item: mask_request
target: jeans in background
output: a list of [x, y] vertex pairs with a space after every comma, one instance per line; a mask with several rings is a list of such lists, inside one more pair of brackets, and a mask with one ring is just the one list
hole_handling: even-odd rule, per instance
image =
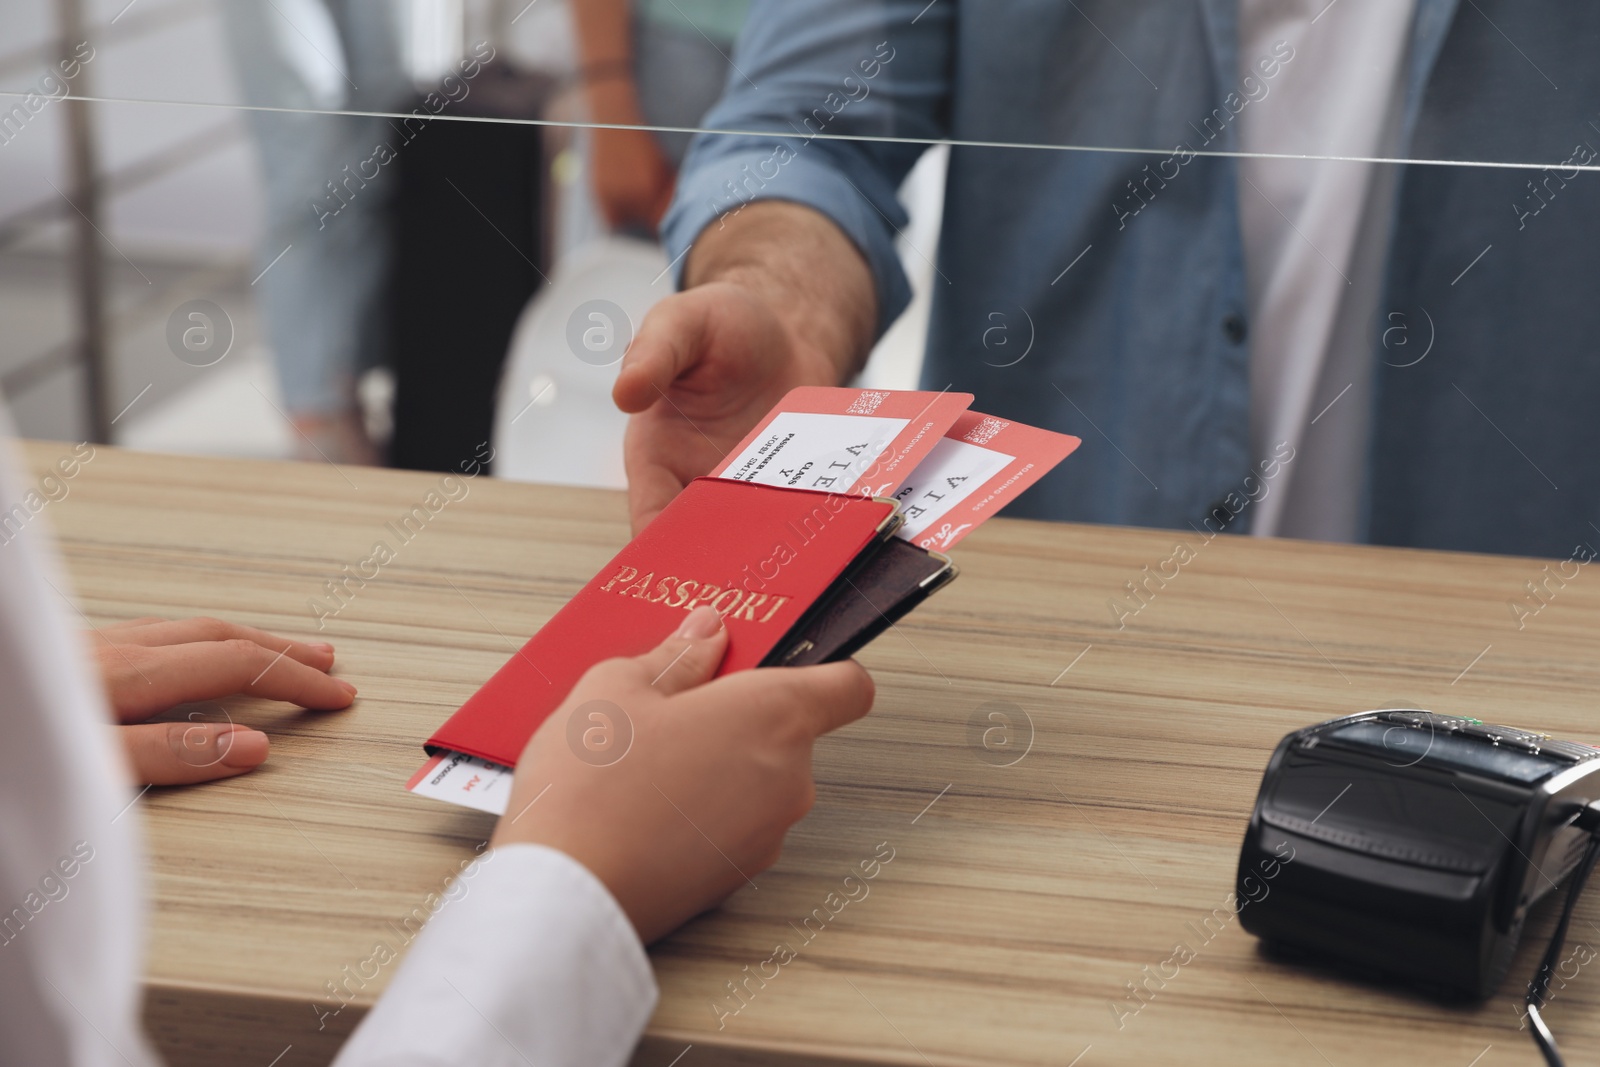
[[[252, 111], [249, 118], [261, 158], [267, 218], [256, 269], [266, 271], [257, 284], [285, 404], [292, 416], [335, 414], [352, 406], [355, 379], [366, 369], [387, 361], [384, 301], [393, 252], [389, 213], [395, 185], [394, 163], [378, 163], [376, 146], [400, 143], [388, 119], [311, 113], [332, 110], [403, 111], [413, 94], [401, 63], [399, 30], [391, 5], [363, 0], [308, 0], [274, 5], [253, 0], [224, 0], [225, 24], [241, 90], [247, 105], [296, 111]], [[328, 94], [327, 83], [334, 83], [338, 96]], [[336, 39], [325, 33], [330, 20]]]

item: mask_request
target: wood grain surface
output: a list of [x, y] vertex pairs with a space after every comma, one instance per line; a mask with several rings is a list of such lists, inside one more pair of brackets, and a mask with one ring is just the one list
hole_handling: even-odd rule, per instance
[[[1270, 749], [1291, 728], [1376, 706], [1412, 705], [1599, 742], [1600, 575], [1584, 570], [1521, 622], [1509, 605], [1543, 576], [1541, 561], [997, 519], [955, 550], [962, 577], [861, 654], [879, 684], [875, 712], [817, 746], [818, 804], [794, 831], [778, 866], [652, 951], [663, 996], [636, 1062], [684, 1067], [759, 1063], [940, 1064], [1538, 1064], [1516, 999], [1554, 917], [1542, 908], [1501, 995], [1482, 1007], [1451, 1007], [1267, 957], [1234, 919], [1204, 944], [1191, 931], [1228, 901], [1242, 832]], [[324, 466], [161, 457], [100, 449], [44, 514], [60, 538], [80, 608], [97, 624], [144, 615], [215, 615], [336, 644], [339, 673], [361, 689], [352, 710], [317, 714], [242, 698], [200, 710], [269, 731], [273, 757], [260, 771], [218, 784], [151, 791], [138, 802], [153, 871], [147, 1017], [172, 1064], [324, 1064], [393, 970], [381, 967], [346, 1007], [327, 989], [361, 971], [379, 943], [403, 947], [405, 923], [490, 833], [491, 818], [411, 796], [402, 785], [423, 758], [419, 743], [627, 540], [621, 494], [471, 479], [320, 631], [310, 602], [392, 533], [387, 527], [439, 486], [439, 475]], [[1547, 1015], [1573, 1063], [1600, 1060], [1600, 969], [1559, 988]], [[1120, 629], [1110, 603], [1183, 543], [1194, 555]], [[1133, 1014], [1126, 986], [1166, 960], [1181, 940], [1198, 954]], [[860, 897], [832, 914], [846, 874], [892, 851]], [[1573, 941], [1600, 945], [1600, 894], [1589, 893], [1573, 926]], [[40, 472], [71, 446], [33, 442], [25, 455]], [[795, 952], [789, 963], [764, 965], [781, 943]]]

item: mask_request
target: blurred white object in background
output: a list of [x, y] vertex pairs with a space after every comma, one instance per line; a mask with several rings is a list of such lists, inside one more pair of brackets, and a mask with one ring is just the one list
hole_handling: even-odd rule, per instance
[[657, 245], [634, 239], [606, 237], [574, 250], [559, 262], [549, 284], [529, 303], [514, 332], [501, 383], [494, 431], [495, 475], [513, 480], [614, 488], [626, 486], [622, 455], [622, 437], [627, 417], [614, 406], [609, 395], [627, 345], [650, 307], [673, 291], [667, 260]]
[[[924, 152], [902, 183], [898, 195], [910, 218], [895, 244], [912, 289], [912, 300], [906, 309], [878, 341], [865, 366], [852, 384], [865, 389], [917, 389], [924, 355], [931, 303], [935, 287], [949, 282], [937, 273], [935, 263], [941, 230], [949, 146], [937, 144]], [[933, 389], [943, 388], [947, 383], [929, 383]]]
[[276, 50], [299, 77], [316, 108], [336, 110], [344, 107], [347, 100], [346, 87], [349, 82], [349, 68], [337, 26], [327, 6], [320, 0], [277, 0], [280, 18], [268, 22], [276, 39]]
[[420, 88], [433, 89], [442, 77], [453, 72], [457, 63], [464, 53], [467, 14], [464, 0], [408, 0], [401, 51], [409, 78]]
[[234, 354], [183, 389], [148, 407], [133, 407], [118, 426], [118, 445], [140, 451], [266, 459], [288, 459], [294, 454], [294, 430], [283, 414], [282, 403], [269, 349], [255, 345]]
[[578, 65], [570, 5], [566, 0], [511, 0], [507, 4], [497, 0], [473, 0], [466, 11], [470, 37], [473, 42], [484, 39], [492, 40], [508, 59], [522, 67], [560, 76], [573, 73]]

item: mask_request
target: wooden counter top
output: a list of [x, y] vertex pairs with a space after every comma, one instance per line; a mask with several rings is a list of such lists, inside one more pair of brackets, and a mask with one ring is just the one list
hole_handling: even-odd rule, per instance
[[[1241, 837], [1269, 751], [1290, 728], [1375, 706], [1411, 705], [1600, 742], [1600, 576], [1584, 570], [1520, 628], [1514, 610], [1541, 561], [996, 519], [954, 551], [963, 576], [861, 655], [879, 683], [875, 712], [817, 746], [818, 801], [772, 872], [652, 950], [663, 997], [636, 1060], [641, 1063], [1056, 1064], [1538, 1064], [1517, 1007], [1554, 916], [1541, 908], [1501, 994], [1482, 1008], [1451, 1008], [1271, 960], [1234, 919], [1204, 944], [1192, 932], [1228, 901]], [[419, 743], [626, 541], [621, 494], [474, 479], [404, 544], [385, 526], [422, 501], [441, 476], [356, 468], [150, 456], [101, 448], [43, 515], [59, 535], [80, 606], [97, 624], [142, 615], [216, 615], [337, 645], [337, 672], [361, 689], [353, 710], [316, 714], [241, 698], [206, 712], [268, 730], [274, 752], [259, 772], [195, 788], [152, 790], [138, 803], [153, 868], [148, 1020], [171, 1064], [324, 1064], [389, 976], [383, 968], [345, 1008], [327, 989], [372, 956], [489, 835], [492, 818], [408, 795], [402, 785], [423, 758]], [[1559, 990], [1547, 1015], [1572, 1063], [1600, 1060], [1600, 971]], [[312, 600], [382, 538], [397, 554], [319, 631]], [[860, 862], [893, 850], [868, 892], [804, 941], [796, 928]], [[1132, 608], [1123, 585], [1168, 560], [1181, 542], [1194, 554], [1119, 630], [1112, 600]], [[1135, 1012], [1126, 986], [1169, 958], [1180, 940], [1198, 953]], [[797, 955], [740, 1002], [727, 987], [760, 968], [781, 941]], [[1587, 894], [1568, 942], [1600, 943], [1600, 893]], [[31, 442], [24, 455], [40, 472], [72, 446]]]

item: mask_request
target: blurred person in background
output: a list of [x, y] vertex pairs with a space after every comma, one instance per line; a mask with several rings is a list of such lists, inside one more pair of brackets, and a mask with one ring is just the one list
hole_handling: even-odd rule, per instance
[[264, 180], [266, 219], [256, 267], [267, 334], [273, 350], [283, 403], [294, 426], [298, 459], [360, 464], [378, 463], [381, 454], [368, 437], [355, 387], [363, 371], [388, 363], [387, 297], [394, 243], [389, 214], [397, 183], [392, 169], [373, 157], [375, 146], [396, 139], [387, 118], [325, 114], [342, 110], [389, 112], [404, 110], [414, 94], [402, 61], [398, 5], [360, 0], [222, 0], [228, 41], [245, 104], [264, 109], [249, 113]]
[[[729, 60], [751, 0], [573, 0], [573, 12], [590, 121], [615, 126], [696, 127], [718, 98], [730, 76], [737, 77]], [[589, 175], [604, 222], [615, 231], [653, 239], [673, 194], [677, 171], [687, 152], [693, 134], [668, 130], [592, 129]]]

